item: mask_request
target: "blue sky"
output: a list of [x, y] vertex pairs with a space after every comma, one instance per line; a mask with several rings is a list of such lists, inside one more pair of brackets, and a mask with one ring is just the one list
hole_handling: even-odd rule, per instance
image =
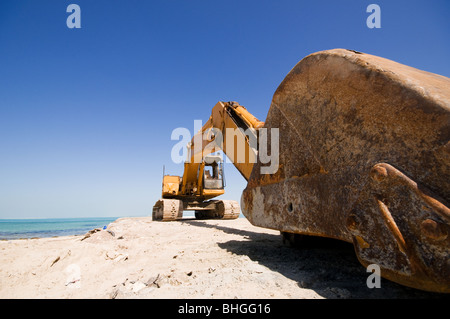
[[[161, 192], [162, 165], [166, 165], [166, 173], [182, 175], [183, 166], [172, 163], [169, 152], [176, 143], [169, 138], [176, 127], [185, 127], [193, 131], [194, 119], [206, 121], [217, 100], [237, 101], [261, 120], [265, 120], [273, 93], [290, 69], [305, 56], [316, 51], [337, 48], [347, 48], [388, 58], [414, 67], [450, 77], [450, 18], [450, 2], [445, 0], [409, 1], [348, 0], [336, 1], [221, 1], [41, 0], [37, 1], [1, 0], [0, 8], [0, 218], [86, 217], [91, 216], [147, 216]], [[231, 164], [226, 164], [227, 185], [225, 198], [239, 200], [246, 183]], [[81, 29], [68, 29], [66, 7], [73, 2], [81, 7]], [[373, 2], [381, 7], [381, 29], [368, 29], [366, 8]]]

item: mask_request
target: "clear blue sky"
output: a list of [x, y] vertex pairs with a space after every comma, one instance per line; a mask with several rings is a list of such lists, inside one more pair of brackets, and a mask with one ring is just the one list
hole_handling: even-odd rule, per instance
[[[178, 127], [193, 129], [194, 119], [206, 120], [217, 100], [238, 101], [260, 119], [265, 120], [273, 93], [290, 69], [307, 54], [326, 49], [347, 48], [381, 56], [418, 68], [450, 77], [450, 2], [446, 0], [402, 1], [357, 0], [329, 1], [244, 1], [210, 1], [53, 0], [1, 0], [0, 8], [0, 218], [82, 217], [91, 216], [147, 216], [161, 193], [162, 166], [166, 164], [166, 173], [182, 175], [183, 166], [171, 163], [170, 150], [176, 142], [170, 139], [172, 130]], [[238, 200], [246, 183], [231, 164], [227, 164], [227, 198]], [[81, 29], [69, 29], [66, 25], [66, 8], [73, 2], [81, 7]], [[381, 7], [381, 29], [369, 29], [366, 25], [366, 8], [373, 2]]]

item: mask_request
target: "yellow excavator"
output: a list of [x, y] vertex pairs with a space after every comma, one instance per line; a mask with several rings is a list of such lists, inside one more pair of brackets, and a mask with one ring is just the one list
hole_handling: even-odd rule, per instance
[[224, 168], [222, 156], [210, 154], [216, 151], [224, 150], [239, 171], [247, 181], [250, 176], [253, 166], [256, 161], [257, 150], [251, 147], [250, 143], [252, 139], [256, 142], [257, 130], [265, 124], [257, 119], [242, 106], [235, 102], [218, 102], [213, 108], [210, 118], [187, 146], [188, 157], [185, 163], [183, 176], [163, 175], [162, 198], [153, 206], [153, 220], [171, 221], [183, 218], [183, 211], [194, 210], [196, 219], [207, 219], [211, 218], [224, 219], [234, 219], [239, 217], [240, 211], [239, 205], [236, 201], [228, 200], [210, 200], [224, 193]]
[[[407, 286], [434, 292], [450, 293], [450, 78], [416, 69], [387, 59], [351, 50], [335, 49], [314, 53], [304, 58], [291, 70], [276, 90], [265, 122], [259, 121], [242, 106], [233, 102], [220, 102], [214, 107], [210, 118], [188, 147], [197, 146], [186, 163], [183, 176], [163, 176], [163, 198], [156, 203], [153, 212], [154, 220], [175, 220], [181, 218], [183, 209], [195, 209], [197, 218], [237, 218], [239, 208], [236, 202], [216, 201], [211, 199], [223, 193], [221, 161], [209, 155], [212, 151], [211, 143], [224, 151], [247, 181], [241, 200], [241, 208], [245, 217], [254, 225], [280, 231], [285, 241], [297, 243], [305, 236], [321, 236], [353, 243], [358, 260], [364, 267], [376, 263], [380, 268], [382, 277]], [[275, 169], [267, 171], [267, 162], [260, 150], [265, 144], [274, 156]], [[230, 142], [240, 134], [245, 145]], [[212, 174], [203, 173], [209, 165], [212, 169]], [[214, 186], [207, 181], [210, 176], [214, 178]]]

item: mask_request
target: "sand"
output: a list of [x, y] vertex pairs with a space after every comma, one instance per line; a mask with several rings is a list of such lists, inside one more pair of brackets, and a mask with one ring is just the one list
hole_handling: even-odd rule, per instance
[[153, 222], [150, 217], [121, 218], [108, 225], [107, 230], [99, 230], [85, 236], [76, 236], [4, 241], [0, 241], [0, 298], [154, 298], [187, 299], [280, 298], [317, 299], [328, 298], [443, 298], [448, 296], [425, 292], [401, 286], [383, 279], [380, 288], [369, 289], [365, 283], [369, 274], [357, 261], [352, 245], [332, 240], [313, 240], [300, 249], [294, 249], [283, 245], [279, 232], [253, 226], [244, 218], [233, 220], [198, 220], [186, 218], [176, 222]]

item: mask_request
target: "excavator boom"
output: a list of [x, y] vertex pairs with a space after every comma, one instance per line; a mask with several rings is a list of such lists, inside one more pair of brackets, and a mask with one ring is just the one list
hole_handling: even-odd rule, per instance
[[[184, 171], [182, 176], [165, 175], [163, 178], [162, 197], [153, 207], [153, 219], [167, 221], [181, 219], [185, 210], [195, 210], [197, 218], [203, 219], [208, 218], [233, 219], [238, 217], [240, 212], [239, 204], [235, 201], [225, 200], [211, 200], [216, 197], [224, 194], [222, 158], [210, 154], [221, 150], [229, 157], [243, 177], [248, 180], [256, 160], [257, 155], [258, 131], [264, 124], [251, 114], [242, 106], [235, 102], [219, 102], [213, 107], [210, 118], [195, 135], [187, 146], [189, 156], [184, 164]], [[209, 166], [212, 170], [206, 170]]]
[[[229, 157], [231, 161], [244, 178], [248, 180], [256, 160], [257, 138], [257, 131], [265, 124], [255, 117], [243, 106], [235, 102], [223, 102], [219, 101], [212, 109], [211, 115], [200, 131], [193, 137], [191, 142], [188, 146], [191, 151], [187, 162], [188, 166], [183, 175], [185, 179], [195, 175], [199, 164], [205, 156], [216, 150], [222, 150]], [[255, 145], [251, 145], [250, 141], [252, 138], [256, 141]], [[192, 178], [196, 181], [196, 176]]]

